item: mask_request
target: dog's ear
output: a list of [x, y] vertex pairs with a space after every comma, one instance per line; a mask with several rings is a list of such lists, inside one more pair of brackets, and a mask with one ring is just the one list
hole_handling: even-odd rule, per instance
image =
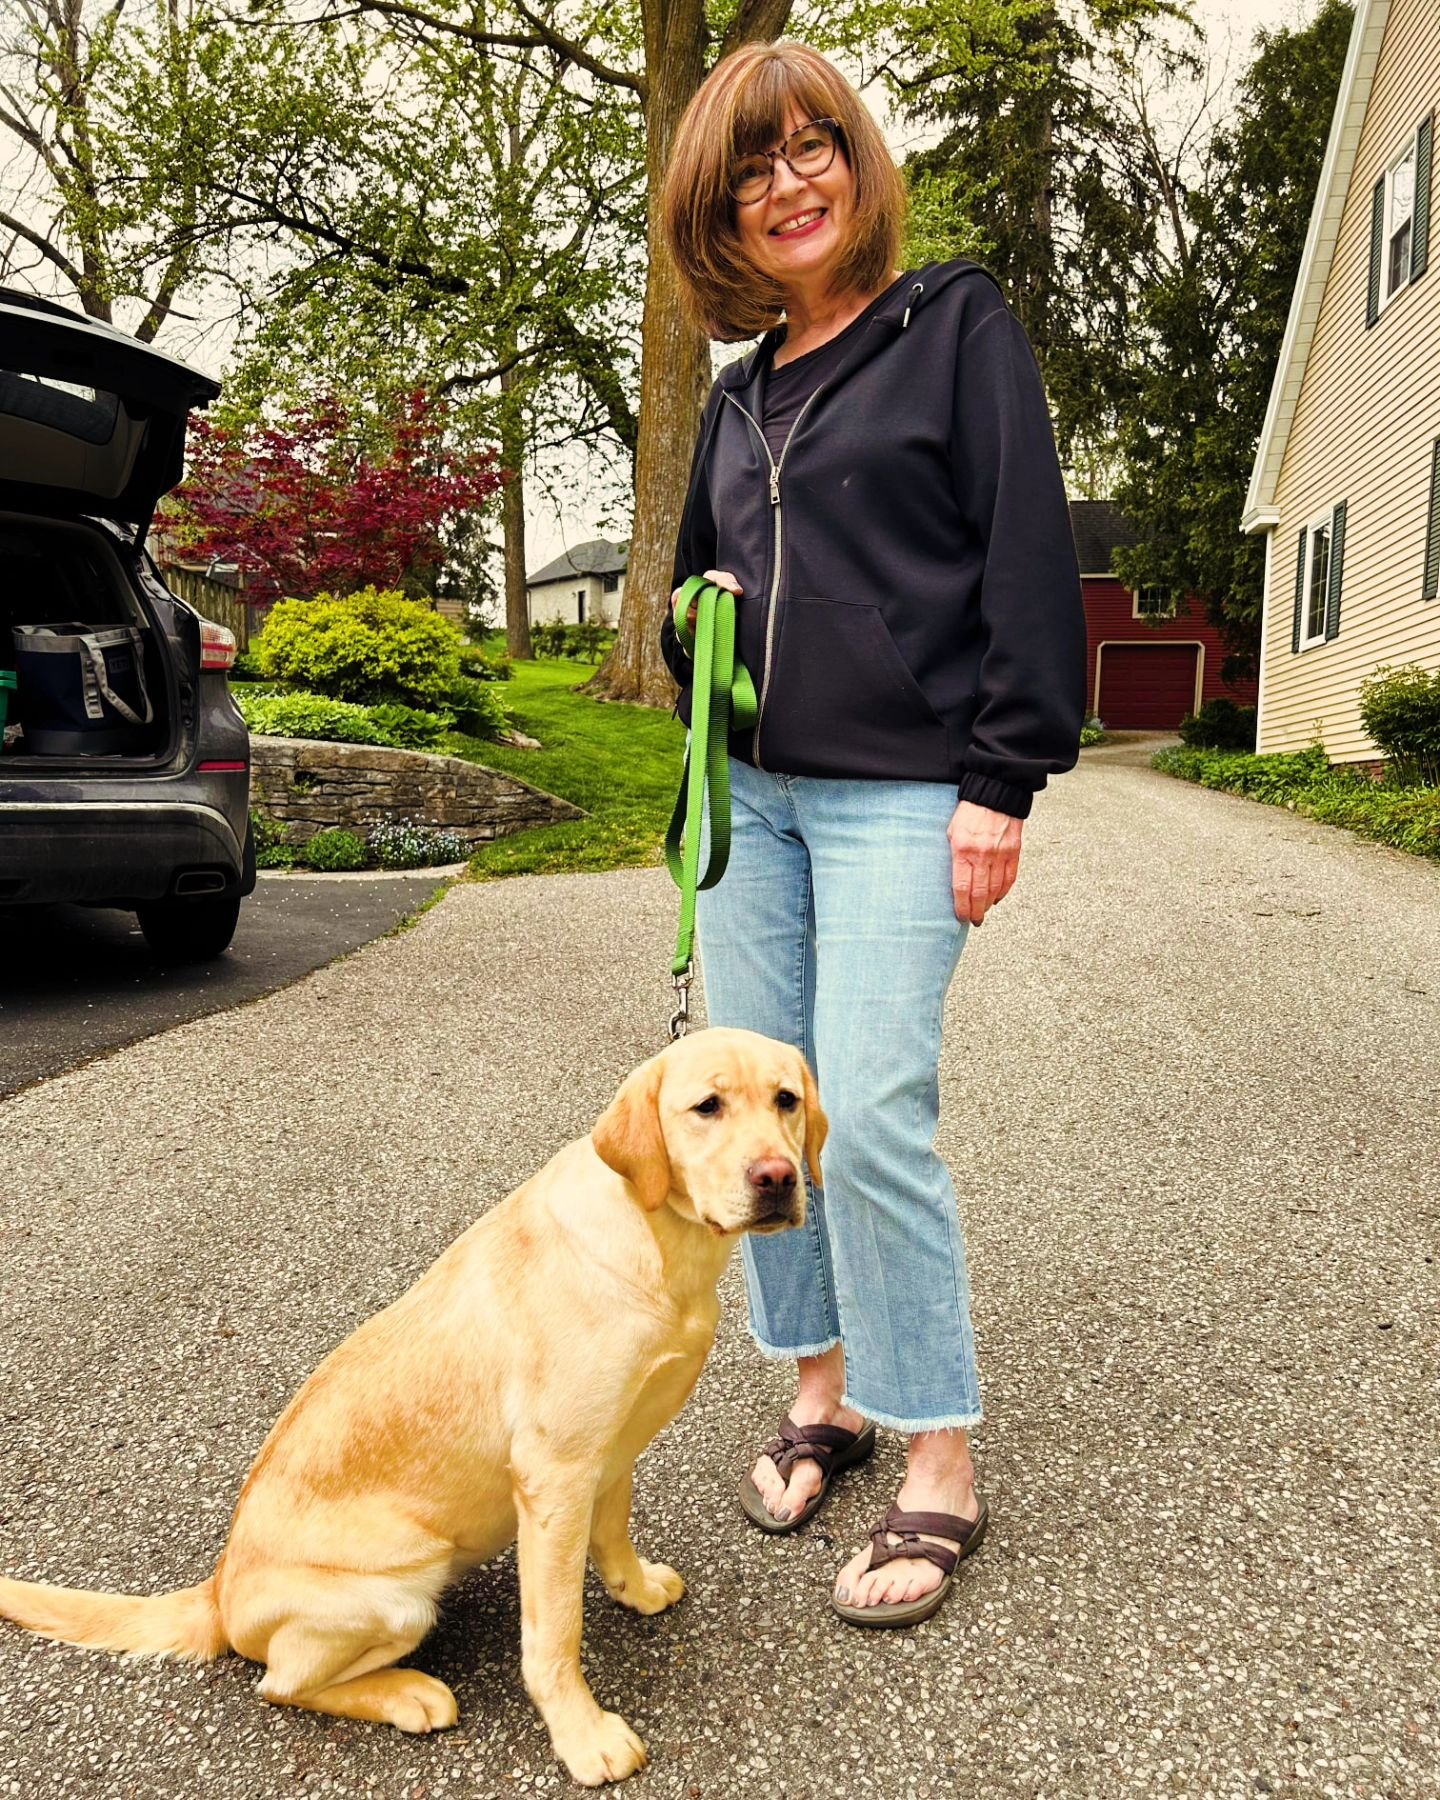
[[820, 1154], [828, 1133], [828, 1121], [820, 1105], [817, 1084], [809, 1066], [804, 1064], [804, 1102], [806, 1118], [805, 1157], [812, 1185], [817, 1188], [823, 1187]]
[[670, 1164], [659, 1118], [658, 1100], [662, 1074], [658, 1058], [652, 1058], [625, 1080], [612, 1103], [592, 1128], [591, 1141], [598, 1155], [607, 1166], [632, 1184], [645, 1210], [656, 1210], [665, 1202], [672, 1185]]

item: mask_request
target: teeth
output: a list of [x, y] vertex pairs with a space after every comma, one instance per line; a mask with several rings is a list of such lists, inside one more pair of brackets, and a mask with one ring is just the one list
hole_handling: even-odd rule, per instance
[[821, 216], [824, 209], [815, 209], [787, 222], [776, 229], [776, 235], [782, 235], [800, 228]]

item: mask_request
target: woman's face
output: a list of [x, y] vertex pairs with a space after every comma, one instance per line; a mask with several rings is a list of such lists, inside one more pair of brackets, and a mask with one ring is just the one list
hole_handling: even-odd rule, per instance
[[[734, 208], [743, 252], [758, 270], [788, 287], [822, 288], [842, 257], [853, 217], [854, 177], [841, 145], [828, 169], [817, 175], [799, 176], [780, 158], [775, 157], [772, 186], [762, 200]], [[810, 122], [810, 115], [792, 104], [787, 109], [783, 129], [784, 138]]]

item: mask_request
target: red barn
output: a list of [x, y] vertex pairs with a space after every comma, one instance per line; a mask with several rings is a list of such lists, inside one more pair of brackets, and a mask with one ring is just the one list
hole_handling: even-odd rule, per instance
[[1126, 587], [1112, 571], [1113, 551], [1136, 542], [1136, 534], [1119, 508], [1109, 501], [1083, 500], [1069, 502], [1079, 564], [1087, 629], [1087, 707], [1111, 730], [1176, 730], [1182, 717], [1210, 698], [1225, 697], [1239, 704], [1254, 704], [1257, 689], [1254, 681], [1225, 685], [1219, 676], [1226, 651], [1218, 633], [1192, 596], [1177, 601], [1167, 589]]

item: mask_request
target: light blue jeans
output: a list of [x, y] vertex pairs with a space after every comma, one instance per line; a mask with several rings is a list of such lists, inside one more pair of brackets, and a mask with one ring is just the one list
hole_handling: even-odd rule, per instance
[[973, 1426], [981, 1416], [963, 1241], [951, 1177], [935, 1149], [943, 1004], [968, 931], [954, 916], [947, 828], [957, 802], [954, 786], [933, 783], [827, 779], [769, 774], [732, 759], [732, 846], [728, 870], [718, 886], [698, 896], [697, 925], [709, 1022], [752, 1029], [798, 1047], [814, 1068], [831, 1131], [823, 1153], [824, 1190], [813, 1191], [804, 1228], [743, 1242], [752, 1334], [764, 1355], [790, 1361], [844, 1344], [847, 1404], [877, 1423], [906, 1432]]

